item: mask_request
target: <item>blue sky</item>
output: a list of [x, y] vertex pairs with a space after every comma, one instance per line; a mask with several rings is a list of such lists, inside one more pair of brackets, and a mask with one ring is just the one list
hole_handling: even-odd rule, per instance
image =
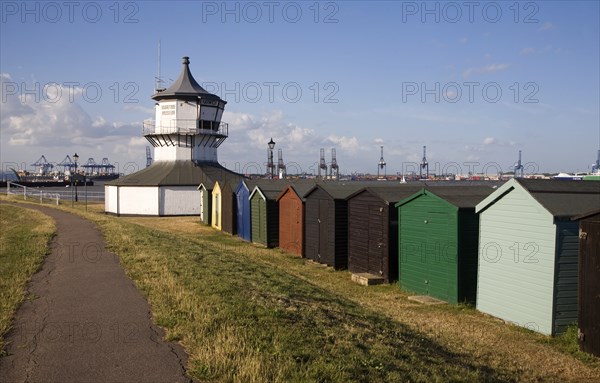
[[600, 9], [597, 1], [477, 2], [287, 2], [155, 1], [133, 2], [20, 2], [3, 1], [0, 16], [0, 70], [2, 74], [1, 159], [3, 167], [30, 165], [42, 154], [55, 163], [75, 152], [85, 159], [108, 157], [123, 173], [144, 166], [146, 141], [141, 135], [141, 122], [152, 117], [154, 80], [157, 73], [157, 44], [161, 40], [161, 76], [167, 85], [181, 73], [181, 56], [190, 56], [192, 73], [199, 82], [228, 101], [223, 120], [230, 124], [230, 136], [219, 150], [219, 160], [228, 167], [243, 171], [254, 165], [264, 170], [267, 142], [271, 137], [283, 151], [284, 160], [302, 171], [314, 172], [320, 148], [335, 148], [342, 173], [378, 171], [379, 145], [383, 145], [388, 174], [413, 170], [426, 144], [431, 168], [456, 172], [510, 170], [521, 149], [528, 172], [589, 171], [600, 146]]

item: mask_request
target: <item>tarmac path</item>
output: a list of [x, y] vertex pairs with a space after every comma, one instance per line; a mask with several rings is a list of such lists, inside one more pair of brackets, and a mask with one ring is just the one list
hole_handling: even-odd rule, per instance
[[117, 255], [107, 252], [101, 233], [93, 223], [76, 215], [46, 207], [31, 205], [16, 205], [40, 211], [55, 219], [58, 233], [51, 243], [51, 252], [45, 260], [41, 269], [33, 276], [28, 289], [28, 298], [18, 309], [13, 325], [6, 338], [8, 356], [0, 358], [0, 382], [162, 382], [192, 382], [186, 374], [187, 356], [180, 345], [163, 341], [163, 331], [152, 323], [150, 305], [123, 271]]

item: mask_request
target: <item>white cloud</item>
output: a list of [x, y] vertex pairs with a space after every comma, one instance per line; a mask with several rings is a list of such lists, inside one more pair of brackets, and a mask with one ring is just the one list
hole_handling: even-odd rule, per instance
[[[466, 118], [462, 116], [457, 117], [455, 113], [438, 113], [430, 112], [424, 113], [418, 112], [420, 113], [406, 114], [405, 117], [420, 121], [442, 123], [463, 124], [473, 124], [473, 120], [470, 118]], [[446, 95], [450, 100], [450, 91]]]
[[552, 53], [557, 54], [561, 53], [562, 49], [560, 48], [554, 48], [552, 45], [548, 44], [543, 48], [535, 49], [536, 48], [528, 47], [524, 48], [518, 53], [521, 55], [542, 54]]
[[284, 162], [288, 163], [293, 162], [300, 164], [301, 169], [296, 171], [309, 171], [306, 162], [314, 162], [318, 159], [319, 151], [322, 141], [313, 129], [302, 127], [286, 120], [282, 110], [273, 110], [258, 116], [246, 113], [224, 112], [223, 121], [229, 123], [229, 136], [224, 144], [219, 149], [219, 159], [221, 163], [233, 170], [244, 172], [248, 167], [252, 168], [252, 172], [266, 171], [267, 142], [272, 138], [276, 144], [275, 151], [282, 149]]
[[531, 54], [536, 53], [536, 51], [535, 49], [530, 47], [528, 47], [521, 49], [520, 54], [521, 55], [527, 55]]
[[[422, 155], [417, 154], [415, 153], [411, 153], [406, 156], [408, 162], [419, 163], [420, 163], [422, 159]], [[428, 157], [428, 161], [429, 161], [431, 157], [429, 154]]]
[[497, 139], [493, 137], [488, 137], [484, 139], [483, 144], [484, 145], [489, 145], [493, 144], [497, 142]]
[[146, 107], [142, 105], [136, 104], [126, 104], [123, 108], [124, 111], [139, 112], [147, 114], [153, 116], [155, 112], [153, 108]]
[[325, 149], [328, 162], [331, 148], [336, 148], [337, 156], [341, 167], [347, 166], [360, 154], [372, 149], [372, 142], [364, 146], [357, 137], [337, 134], [327, 134], [316, 129], [300, 126], [288, 120], [281, 110], [273, 110], [258, 116], [246, 113], [224, 112], [223, 121], [228, 122], [230, 126], [228, 140], [219, 148], [219, 156], [220, 162], [232, 169], [243, 171], [248, 168], [266, 170], [265, 166], [267, 158], [267, 142], [272, 138], [276, 144], [275, 151], [282, 149], [285, 164], [294, 163], [294, 172], [306, 171], [310, 173], [316, 171], [315, 163], [318, 162], [321, 148]]
[[325, 140], [325, 142], [329, 143], [334, 146], [339, 147], [343, 150], [352, 153], [356, 153], [360, 148], [360, 146], [357, 138], [355, 137], [338, 136], [334, 134], [328, 136]]
[[515, 141], [509, 140], [505, 140], [490, 136], [483, 139], [483, 141], [479, 144], [468, 144], [463, 147], [465, 159], [469, 161], [478, 161], [484, 158], [496, 157], [500, 153], [511, 153], [511, 148], [517, 145]]
[[314, 141], [316, 136], [314, 130], [307, 128], [300, 127], [290, 122], [284, 121], [283, 111], [275, 110], [258, 116], [245, 113], [225, 112], [222, 120], [230, 125], [228, 143], [232, 142], [259, 149], [266, 148], [266, 144], [272, 137], [278, 147], [283, 147], [288, 149], [302, 147], [310, 142]]
[[539, 31], [548, 31], [556, 28], [556, 27], [553, 23], [549, 22], [545, 22], [538, 30]]
[[106, 124], [106, 120], [101, 116], [97, 116], [93, 121], [92, 123], [92, 127], [96, 128], [104, 126]]
[[[75, 96], [82, 91], [75, 88], [67, 88], [57, 85], [47, 85], [36, 95], [21, 95], [19, 90], [20, 84], [14, 89], [10, 75], [4, 72], [0, 76], [2, 83], [2, 112], [0, 122], [0, 128], [2, 133], [3, 159], [8, 160], [30, 161], [33, 157], [46, 153], [49, 161], [60, 161], [65, 155], [77, 151], [82, 157], [109, 156], [116, 153], [116, 147], [134, 136], [140, 137], [140, 123], [130, 124], [119, 122], [109, 122], [102, 116], [91, 117], [81, 106]], [[34, 85], [27, 84], [27, 89], [35, 89]]]
[[492, 73], [505, 70], [510, 66], [510, 64], [502, 63], [494, 63], [481, 67], [474, 67], [466, 69], [463, 73], [463, 78], [467, 78], [474, 74], [481, 74]]
[[445, 94], [445, 100], [453, 101], [457, 101], [457, 92], [454, 90], [450, 88], [447, 88]]

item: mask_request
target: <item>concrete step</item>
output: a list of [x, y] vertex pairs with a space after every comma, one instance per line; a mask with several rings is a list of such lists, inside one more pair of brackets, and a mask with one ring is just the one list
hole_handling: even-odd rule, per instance
[[447, 304], [447, 302], [441, 300], [433, 297], [427, 296], [409, 296], [408, 299], [409, 300], [428, 305]]
[[351, 280], [354, 282], [365, 286], [383, 284], [384, 282], [384, 278], [382, 277], [367, 273], [356, 273], [351, 275]]

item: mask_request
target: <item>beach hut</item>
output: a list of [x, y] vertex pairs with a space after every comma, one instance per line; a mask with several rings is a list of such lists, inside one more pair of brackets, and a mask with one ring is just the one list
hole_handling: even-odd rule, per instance
[[212, 219], [212, 189], [214, 186], [214, 182], [204, 182], [199, 185], [198, 188], [200, 196], [199, 195], [200, 207], [199, 211], [200, 215], [200, 221], [207, 225], [211, 225]]
[[200, 203], [199, 213], [201, 222], [207, 225], [212, 225], [213, 209], [213, 198], [212, 194], [214, 187], [216, 181], [220, 181], [221, 188], [225, 182], [230, 182], [234, 184], [245, 178], [244, 177], [236, 173], [227, 170], [223, 168], [224, 169], [209, 169], [204, 172], [204, 176], [202, 177], [202, 181], [197, 188], [199, 192], [199, 205]]
[[579, 342], [581, 350], [595, 355], [600, 357], [600, 244], [600, 209], [599, 209], [575, 218], [580, 224], [579, 239], [579, 291], [578, 314]]
[[390, 185], [384, 184], [380, 187], [371, 186], [356, 192], [348, 197], [348, 271], [357, 274], [368, 274], [381, 278], [387, 283], [397, 280], [398, 276], [398, 231], [397, 210], [393, 205], [421, 189], [422, 185], [400, 184]]
[[224, 182], [221, 191], [221, 230], [230, 234], [235, 235], [237, 232], [237, 200], [233, 185], [231, 182]]
[[329, 265], [337, 269], [346, 269], [348, 262], [348, 204], [347, 199], [349, 195], [364, 187], [363, 183], [358, 182], [348, 183], [331, 182], [316, 185], [305, 194], [305, 209], [304, 230], [306, 242], [304, 256], [317, 262]]
[[250, 198], [252, 241], [268, 247], [277, 247], [279, 244], [279, 205], [277, 199], [278, 195], [288, 183], [284, 180], [277, 181], [275, 180], [266, 180], [256, 184], [250, 194]]
[[213, 189], [211, 195], [212, 196], [210, 225], [216, 229], [221, 231], [221, 215], [222, 217], [221, 211], [222, 209], [221, 204], [222, 198], [221, 187], [221, 183], [218, 181], [213, 184]]
[[211, 226], [218, 230], [222, 230], [222, 196], [221, 185], [218, 181], [214, 183], [212, 192], [211, 194], [212, 198], [211, 209]]
[[249, 200], [251, 189], [252, 191], [257, 181], [241, 180], [235, 192], [236, 196], [237, 216], [237, 232], [239, 237], [247, 241], [251, 241], [251, 217], [250, 200]]
[[395, 204], [398, 211], [399, 233], [398, 256], [400, 286], [405, 290], [434, 297], [450, 303], [468, 302], [475, 303], [477, 274], [479, 216], [475, 213], [475, 206], [495, 190], [489, 186], [434, 186], [422, 190]]
[[304, 194], [314, 186], [315, 182], [304, 182], [300, 183], [296, 183], [286, 186], [277, 198], [279, 205], [280, 226], [279, 233], [279, 247], [291, 253], [302, 256], [304, 249], [304, 203], [303, 198]]
[[579, 221], [571, 219], [583, 214], [600, 205], [600, 186], [594, 182], [555, 180], [511, 179], [476, 206], [476, 211], [480, 216], [480, 227], [477, 296], [477, 309], [483, 312], [548, 335], [553, 335], [563, 332], [567, 326], [577, 321], [579, 236]]

